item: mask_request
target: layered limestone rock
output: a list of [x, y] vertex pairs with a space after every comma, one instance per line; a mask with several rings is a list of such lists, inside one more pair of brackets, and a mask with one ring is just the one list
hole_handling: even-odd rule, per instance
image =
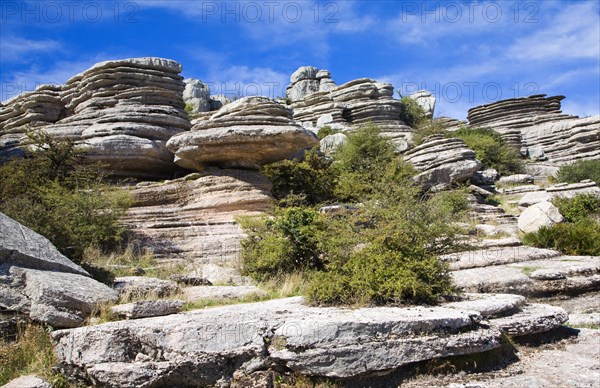
[[195, 173], [187, 177], [163, 183], [143, 183], [129, 189], [134, 202], [122, 222], [133, 231], [142, 249], [148, 248], [163, 262], [184, 264], [189, 273], [206, 278], [212, 282], [230, 282], [239, 283], [241, 279], [237, 266], [243, 232], [234, 220], [238, 216], [259, 214], [269, 210], [272, 205], [270, 194], [271, 184], [267, 178], [258, 172], [241, 170], [222, 170], [210, 168], [202, 174]]
[[469, 125], [477, 127], [489, 127], [500, 133], [510, 144], [517, 145], [519, 141], [524, 154], [532, 159], [543, 160], [547, 159], [555, 164], [562, 165], [581, 159], [600, 159], [600, 116], [587, 117], [583, 118], [563, 114], [561, 110], [561, 101], [565, 96], [557, 96], [547, 97], [543, 94], [520, 98], [508, 99], [470, 109], [468, 115]]
[[42, 128], [59, 120], [64, 113], [65, 104], [61, 99], [61, 93], [62, 87], [59, 85], [42, 85], [32, 92], [27, 92], [19, 95], [3, 103], [0, 107], [0, 162], [8, 160], [12, 158], [24, 156], [24, 151], [19, 147], [26, 137], [25, 132], [30, 129]]
[[205, 120], [197, 120], [191, 131], [173, 136], [166, 145], [175, 155], [175, 162], [183, 167], [200, 171], [207, 166], [214, 165], [224, 168], [236, 168], [259, 169], [261, 165], [289, 158], [301, 150], [312, 147], [318, 143], [317, 136], [293, 122], [290, 110], [268, 97], [246, 97], [224, 106]]
[[[123, 387], [146, 386], [229, 385], [239, 378], [270, 369], [285, 370], [307, 376], [351, 379], [383, 376], [415, 362], [460, 355], [474, 354], [498, 348], [502, 345], [502, 333], [521, 335], [551, 330], [567, 320], [564, 309], [541, 305], [524, 305], [522, 297], [485, 295], [468, 297], [463, 303], [437, 307], [383, 307], [355, 309], [310, 307], [303, 304], [302, 298], [290, 298], [258, 303], [222, 307], [157, 318], [107, 323], [89, 328], [53, 332], [60, 367], [69, 374], [97, 384]], [[485, 316], [488, 320], [484, 326], [477, 323]]]
[[466, 182], [473, 176], [475, 172], [481, 169], [482, 163], [475, 158], [475, 152], [467, 147], [465, 143], [460, 139], [454, 138], [449, 138], [439, 135], [429, 137], [420, 145], [406, 152], [404, 159], [414, 165], [421, 172], [414, 178], [424, 185], [425, 189], [431, 189], [438, 190], [446, 187], [453, 183]]
[[522, 196], [518, 203], [519, 207], [523, 208], [531, 206], [544, 201], [550, 201], [556, 197], [572, 198], [578, 195], [583, 194], [595, 195], [600, 197], [600, 187], [594, 182], [590, 180], [585, 180], [581, 182], [573, 184], [561, 183], [549, 187], [544, 190], [540, 190], [529, 192]]
[[116, 302], [117, 293], [105, 285], [96, 281], [83, 269], [58, 252], [54, 246], [45, 238], [1, 213], [0, 214], [0, 309], [11, 312], [26, 314], [33, 320], [58, 328], [68, 328], [82, 325], [87, 317], [102, 303]]
[[[33, 123], [53, 137], [73, 140], [87, 150], [86, 161], [99, 162], [113, 175], [131, 177], [170, 177], [177, 168], [173, 161], [173, 154], [166, 149], [166, 142], [172, 135], [190, 129], [190, 124], [182, 98], [184, 84], [180, 75], [181, 65], [175, 61], [158, 58], [133, 58], [129, 59], [101, 62], [68, 80], [59, 90], [55, 87], [47, 87], [13, 100], [0, 112], [0, 135], [3, 140], [0, 146], [9, 149], [23, 143], [23, 137], [16, 139], [18, 132], [23, 133], [26, 124]], [[28, 107], [29, 101], [37, 106], [40, 114]]]
[[393, 98], [393, 85], [365, 78], [357, 79], [338, 86], [331, 82], [329, 78], [329, 72], [311, 67], [302, 67], [290, 76], [291, 85], [288, 89], [288, 97], [294, 112], [294, 119], [299, 122], [305, 127], [315, 131], [324, 126], [343, 131], [350, 130], [371, 122], [379, 126], [383, 135], [392, 139], [402, 151], [407, 149], [411, 134], [411, 129], [401, 120], [402, 104], [399, 100]]

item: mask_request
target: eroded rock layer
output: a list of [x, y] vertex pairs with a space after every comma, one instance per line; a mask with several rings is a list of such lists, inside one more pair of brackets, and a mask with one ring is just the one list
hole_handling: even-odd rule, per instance
[[258, 172], [239, 170], [222, 170], [211, 168], [203, 174], [193, 174], [185, 178], [161, 183], [140, 184], [130, 189], [134, 202], [123, 221], [133, 232], [139, 241], [140, 247], [150, 249], [159, 259], [171, 261], [185, 265], [189, 272], [205, 277], [213, 282], [239, 282], [240, 278], [237, 268], [240, 249], [240, 241], [243, 237], [242, 231], [235, 221], [236, 216], [257, 214], [268, 210], [272, 204], [270, 193], [271, 185], [267, 178]]
[[520, 145], [523, 149], [523, 153], [532, 159], [547, 160], [559, 165], [566, 164], [581, 159], [600, 159], [600, 116], [595, 116], [582, 118], [561, 113], [561, 101], [565, 96], [532, 95], [524, 98], [517, 98], [504, 100], [470, 109], [468, 115], [468, 121], [471, 126], [492, 128], [500, 133], [510, 144], [519, 145], [518, 133], [514, 131], [520, 131]]

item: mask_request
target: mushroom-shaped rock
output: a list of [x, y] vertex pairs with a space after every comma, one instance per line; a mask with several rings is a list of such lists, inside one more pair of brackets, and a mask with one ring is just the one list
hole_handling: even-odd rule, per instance
[[304, 149], [315, 145], [319, 142], [315, 134], [295, 123], [291, 118], [291, 112], [282, 105], [269, 98], [252, 96], [244, 98], [224, 106], [206, 120], [198, 121], [190, 132], [181, 133], [174, 136], [167, 143], [167, 148], [176, 154], [175, 162], [183, 167], [202, 171], [207, 165], [216, 165], [223, 168], [235, 168], [258, 169], [261, 165], [285, 159]]

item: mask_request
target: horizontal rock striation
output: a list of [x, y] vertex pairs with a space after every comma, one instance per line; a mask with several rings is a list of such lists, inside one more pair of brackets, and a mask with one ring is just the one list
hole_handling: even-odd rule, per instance
[[318, 143], [317, 137], [311, 132], [301, 127], [292, 120], [290, 111], [282, 105], [267, 97], [245, 97], [223, 107], [206, 119], [196, 121], [192, 131], [174, 135], [166, 145], [175, 155], [175, 162], [183, 167], [200, 171], [207, 166], [218, 166], [224, 168], [236, 168], [259, 169], [261, 165], [289, 158], [301, 150], [312, 147]]
[[[407, 148], [407, 142], [411, 137], [411, 128], [401, 120], [402, 102], [393, 98], [393, 85], [366, 78], [357, 79], [338, 86], [331, 82], [328, 78], [314, 79], [302, 77], [310, 77], [314, 71], [309, 72], [303, 71], [300, 67], [290, 78], [291, 84], [288, 90], [288, 97], [294, 112], [294, 119], [306, 127], [316, 131], [325, 125], [338, 130], [349, 130], [371, 122], [378, 125], [381, 129], [383, 135], [392, 139], [402, 151]], [[297, 93], [298, 85], [314, 85], [303, 89], [302, 93]], [[329, 72], [310, 67], [317, 71], [316, 75], [325, 72], [328, 76]], [[323, 87], [324, 81], [327, 86]]]
[[[525, 305], [522, 298], [509, 295], [468, 296], [464, 302], [435, 307], [383, 307], [355, 309], [310, 307], [303, 304], [302, 298], [290, 298], [258, 303], [222, 307], [162, 317], [109, 323], [83, 329], [63, 330], [52, 333], [61, 369], [69, 374], [97, 384], [121, 387], [148, 386], [185, 386], [189, 385], [228, 386], [240, 378], [271, 369], [288, 371], [307, 376], [337, 378], [349, 383], [355, 379], [384, 376], [412, 363], [453, 356], [475, 354], [499, 348], [502, 343], [502, 334], [523, 335], [552, 330], [568, 319], [563, 309], [542, 305]], [[484, 316], [488, 321], [483, 325], [478, 324]]]
[[240, 170], [222, 170], [210, 168], [203, 174], [193, 174], [188, 177], [162, 183], [140, 184], [129, 189], [134, 201], [122, 222], [132, 231], [142, 249], [149, 249], [162, 261], [178, 263], [186, 266], [189, 272], [206, 278], [212, 282], [239, 282], [241, 278], [237, 266], [243, 232], [235, 221], [236, 216], [259, 214], [270, 209], [272, 202], [270, 195], [271, 183], [260, 172]]
[[170, 177], [177, 168], [173, 161], [173, 154], [166, 149], [166, 141], [176, 133], [189, 130], [191, 124], [185, 111], [182, 97], [184, 84], [180, 75], [181, 65], [173, 60], [157, 58], [133, 58], [99, 63], [70, 79], [61, 87], [43, 87], [34, 92], [20, 96], [10, 101], [0, 112], [0, 155], [13, 151], [14, 147], [26, 142], [22, 135], [27, 124], [34, 125], [54, 137], [74, 140], [86, 150], [87, 161], [101, 163], [112, 175], [130, 177]]
[[413, 164], [420, 173], [414, 178], [423, 184], [425, 189], [433, 189], [438, 190], [446, 187], [453, 183], [467, 182], [475, 172], [482, 168], [482, 163], [475, 158], [475, 152], [467, 147], [465, 143], [460, 139], [454, 138], [449, 138], [439, 135], [429, 137], [420, 145], [406, 152], [404, 158], [407, 161]]
[[556, 96], [548, 97], [542, 94], [521, 98], [514, 98], [476, 107], [469, 110], [468, 117], [469, 125], [477, 127], [488, 127], [497, 131], [511, 144], [515, 146], [520, 145], [529, 158], [542, 160], [547, 159], [555, 164], [562, 165], [581, 159], [600, 159], [600, 116], [580, 118], [576, 116], [563, 114], [561, 110], [561, 101], [565, 96]]

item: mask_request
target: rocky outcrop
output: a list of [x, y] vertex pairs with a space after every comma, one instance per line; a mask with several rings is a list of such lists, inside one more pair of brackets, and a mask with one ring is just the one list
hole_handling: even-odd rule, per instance
[[537, 232], [540, 228], [544, 227], [548, 228], [555, 224], [563, 221], [564, 219], [558, 208], [548, 201], [542, 201], [527, 208], [519, 215], [518, 224], [519, 230], [525, 233], [530, 233]]
[[190, 274], [206, 278], [212, 282], [241, 282], [237, 266], [240, 249], [240, 241], [243, 237], [242, 231], [235, 221], [236, 216], [260, 214], [270, 209], [272, 202], [270, 195], [271, 184], [267, 178], [258, 172], [241, 170], [222, 170], [210, 168], [203, 173], [196, 173], [183, 178], [162, 183], [141, 183], [129, 189], [133, 199], [133, 204], [122, 221], [137, 239], [141, 249], [149, 249], [161, 262], [185, 265]]
[[534, 95], [523, 98], [517, 98], [504, 100], [470, 109], [468, 115], [469, 125], [479, 127], [488, 127], [497, 131], [510, 143], [516, 146], [519, 133], [520, 133], [520, 145], [523, 149], [522, 153], [533, 159], [542, 160], [547, 159], [556, 164], [561, 165], [582, 159], [600, 159], [600, 116], [587, 117], [583, 118], [563, 114], [561, 110], [561, 101], [565, 96], [546, 97], [546, 95]]
[[99, 304], [116, 301], [117, 295], [115, 291], [91, 278], [87, 272], [64, 256], [45, 238], [1, 213], [0, 214], [0, 306], [2, 310], [26, 314], [33, 320], [47, 324], [57, 328], [74, 327], [81, 325]]
[[10, 101], [0, 112], [0, 155], [15, 154], [14, 148], [28, 141], [22, 136], [27, 124], [34, 125], [56, 138], [71, 139], [87, 150], [86, 161], [99, 162], [113, 175], [131, 177], [170, 177], [177, 168], [173, 161], [173, 154], [166, 149], [166, 141], [176, 133], [189, 130], [190, 124], [182, 98], [184, 84], [180, 75], [181, 65], [175, 61], [158, 58], [133, 58], [122, 60], [101, 62], [70, 79], [61, 87], [44, 87], [35, 92], [22, 95]]
[[51, 388], [52, 386], [51, 384], [33, 375], [28, 375], [26, 376], [22, 376], [18, 378], [12, 380], [8, 383], [2, 386], [2, 388]]
[[311, 132], [294, 123], [291, 117], [291, 112], [282, 105], [266, 97], [245, 97], [223, 107], [207, 119], [196, 122], [191, 131], [173, 136], [166, 145], [175, 155], [175, 162], [183, 167], [202, 171], [206, 166], [215, 165], [224, 168], [236, 168], [259, 169], [261, 165], [285, 159], [304, 149], [317, 145], [318, 138]]
[[467, 182], [482, 166], [481, 162], [475, 158], [475, 152], [468, 148], [464, 142], [460, 139], [454, 138], [447, 138], [440, 135], [436, 135], [428, 138], [420, 145], [406, 152], [404, 158], [407, 161], [413, 164], [420, 173], [414, 178], [418, 181], [423, 184], [425, 189], [432, 189], [437, 190], [442, 189], [454, 183]]
[[338, 86], [330, 82], [329, 78], [303, 78], [314, 76], [329, 75], [329, 72], [310, 67], [301, 67], [290, 78], [291, 84], [288, 90], [288, 98], [291, 102], [291, 106], [294, 112], [294, 120], [301, 122], [304, 127], [315, 131], [324, 126], [343, 131], [350, 130], [369, 123], [373, 123], [379, 126], [383, 135], [393, 140], [396, 144], [398, 149], [402, 151], [408, 149], [408, 142], [411, 138], [411, 129], [401, 120], [402, 102], [393, 98], [393, 85], [365, 78], [357, 79]]
[[118, 317], [129, 319], [136, 319], [169, 315], [179, 313], [185, 304], [186, 303], [180, 300], [161, 299], [157, 300], [147, 300], [113, 306], [111, 309], [112, 314]]
[[[301, 298], [290, 298], [258, 303], [222, 307], [156, 318], [108, 323], [89, 328], [57, 331], [52, 334], [61, 368], [69, 374], [99, 384], [123, 387], [148, 386], [228, 385], [236, 379], [269, 369], [286, 370], [306, 376], [351, 379], [386, 375], [414, 362], [479, 353], [501, 347], [503, 334], [518, 335], [530, 334], [555, 328], [568, 319], [563, 309], [540, 305], [524, 306], [522, 298], [509, 296], [499, 297], [489, 296], [475, 297], [472, 304], [402, 308], [385, 307], [354, 309], [309, 307], [303, 304]], [[486, 325], [479, 324], [483, 316], [487, 317]], [[507, 318], [514, 314], [520, 318], [511, 321]]]
[[434, 96], [429, 91], [421, 90], [409, 95], [409, 98], [413, 99], [422, 109], [425, 115], [429, 118], [433, 118], [435, 107], [436, 100]]
[[527, 193], [519, 200], [518, 205], [523, 208], [545, 201], [550, 201], [556, 197], [572, 198], [581, 194], [587, 194], [600, 196], [600, 187], [594, 182], [590, 180], [586, 180], [579, 183], [572, 184], [562, 183], [549, 187], [544, 190], [533, 191]]
[[188, 105], [191, 109], [191, 113], [197, 113], [211, 111], [210, 89], [201, 81], [196, 79], [185, 79], [185, 88], [183, 92], [183, 99], [187, 109]]

